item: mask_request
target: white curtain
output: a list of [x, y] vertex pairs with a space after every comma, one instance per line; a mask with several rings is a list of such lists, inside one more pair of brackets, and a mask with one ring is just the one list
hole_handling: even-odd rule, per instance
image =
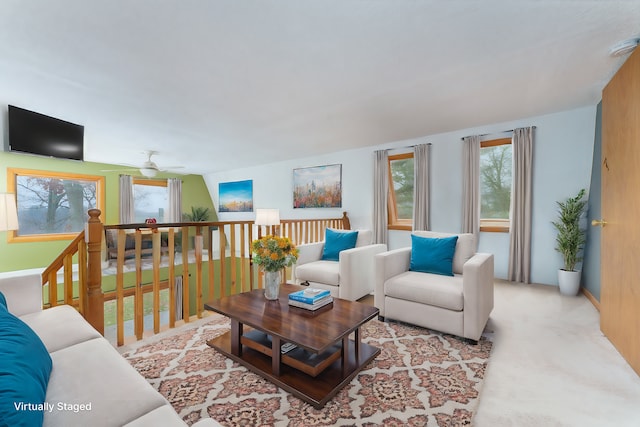
[[133, 182], [132, 176], [128, 175], [119, 175], [119, 182], [120, 203], [119, 210], [119, 222], [122, 224], [130, 224], [134, 222], [134, 205]]
[[414, 195], [413, 218], [413, 230], [430, 230], [429, 202], [430, 196], [429, 166], [430, 158], [430, 150], [431, 144], [422, 144], [414, 146]]
[[167, 180], [167, 184], [169, 195], [169, 209], [168, 214], [165, 220], [168, 222], [182, 222], [182, 183], [181, 179], [177, 178], [170, 178]]
[[533, 152], [533, 127], [515, 129], [512, 136], [513, 158], [513, 184], [511, 198], [511, 205], [510, 244], [508, 274], [509, 280], [517, 282], [530, 283], [531, 259], [531, 232], [532, 182]]
[[388, 228], [387, 230], [388, 220], [387, 202], [388, 192], [388, 154], [387, 150], [379, 150], [375, 152], [374, 175], [374, 196], [373, 229], [373, 235], [374, 243], [383, 244], [387, 244], [388, 240]]
[[480, 136], [475, 135], [463, 138], [464, 143], [463, 152], [463, 199], [462, 204], [463, 208], [462, 217], [463, 221], [462, 228], [462, 233], [473, 233], [477, 245], [480, 225]]

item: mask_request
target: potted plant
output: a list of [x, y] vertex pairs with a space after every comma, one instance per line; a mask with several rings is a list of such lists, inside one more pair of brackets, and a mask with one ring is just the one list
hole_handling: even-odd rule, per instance
[[557, 202], [559, 210], [559, 216], [557, 221], [551, 222], [557, 231], [556, 244], [556, 250], [563, 255], [564, 268], [559, 270], [558, 277], [560, 292], [565, 295], [577, 295], [580, 285], [581, 272], [575, 270], [576, 264], [582, 260], [581, 253], [586, 241], [585, 229], [581, 224], [581, 220], [587, 204], [587, 202], [584, 198], [586, 191], [585, 189], [581, 189], [576, 196], [561, 202]]
[[298, 251], [289, 238], [270, 235], [268, 235], [253, 241], [251, 247], [253, 254], [252, 261], [265, 271], [265, 298], [272, 300], [278, 299], [279, 289], [281, 282], [281, 271], [286, 267], [290, 267], [297, 261]]
[[[209, 221], [210, 216], [210, 212], [209, 208], [201, 207], [197, 207], [191, 206], [191, 213], [183, 213], [183, 220], [189, 222], [205, 222]], [[191, 243], [194, 248], [198, 245], [202, 248], [204, 244], [204, 241], [201, 236], [191, 236]], [[211, 227], [209, 227], [209, 235], [211, 232]]]
[[186, 221], [193, 222], [204, 222], [208, 221], [210, 216], [209, 213], [209, 208], [201, 207], [195, 207], [191, 206], [191, 213], [184, 213], [182, 218]]

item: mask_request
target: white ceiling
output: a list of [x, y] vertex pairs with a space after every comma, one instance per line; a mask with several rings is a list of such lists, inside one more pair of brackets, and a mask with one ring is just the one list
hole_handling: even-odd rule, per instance
[[85, 160], [117, 164], [138, 164], [145, 161], [144, 150], [158, 150], [157, 165], [184, 165], [189, 173], [204, 173], [384, 143], [560, 111], [598, 103], [602, 89], [625, 59], [609, 57], [609, 49], [619, 41], [640, 36], [640, 1], [594, 0], [437, 0], [106, 0], [2, 0], [0, 7], [0, 105], [13, 104], [85, 126]]

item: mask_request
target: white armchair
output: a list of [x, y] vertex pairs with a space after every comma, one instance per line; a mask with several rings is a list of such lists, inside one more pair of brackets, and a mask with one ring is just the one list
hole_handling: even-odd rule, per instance
[[[492, 253], [475, 253], [475, 240], [472, 234], [458, 234], [452, 265], [452, 276], [414, 271], [410, 270], [412, 247], [407, 247], [379, 254], [375, 256], [376, 282], [374, 301], [382, 321], [386, 318], [401, 321], [455, 335], [476, 341], [480, 338], [493, 307], [494, 301], [494, 262]], [[453, 234], [418, 231], [412, 234], [420, 237], [439, 238], [456, 236]]]
[[308, 283], [312, 287], [330, 290], [332, 296], [353, 301], [363, 297], [374, 291], [374, 256], [387, 250], [386, 244], [372, 244], [372, 230], [358, 230], [358, 236], [354, 248], [340, 251], [338, 261], [322, 260], [325, 242], [314, 243], [298, 245], [299, 254], [298, 259], [292, 270], [292, 277], [296, 284]]

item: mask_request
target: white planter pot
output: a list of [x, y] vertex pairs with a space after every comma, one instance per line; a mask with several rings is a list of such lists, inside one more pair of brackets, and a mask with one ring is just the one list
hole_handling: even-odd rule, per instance
[[560, 269], [558, 272], [558, 279], [560, 292], [562, 295], [575, 296], [578, 294], [580, 287], [581, 271], [568, 271]]

